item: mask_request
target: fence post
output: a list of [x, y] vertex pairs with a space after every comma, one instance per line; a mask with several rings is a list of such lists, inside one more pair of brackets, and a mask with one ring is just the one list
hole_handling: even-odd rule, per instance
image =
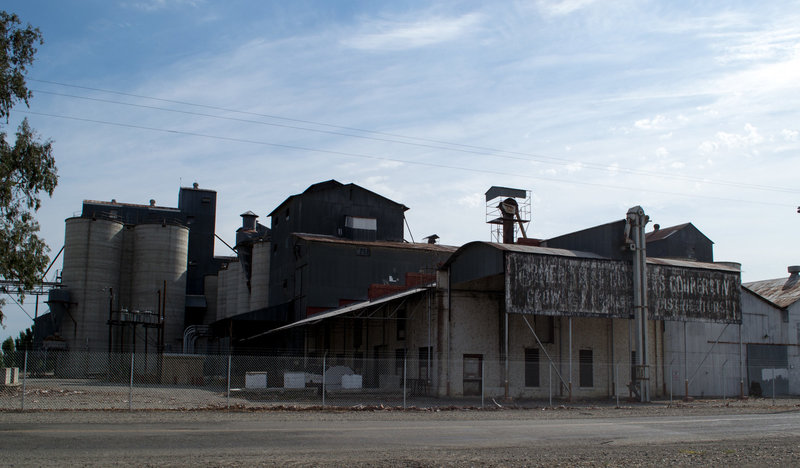
[[673, 386], [674, 378], [671, 364], [668, 369], [669, 369], [670, 377], [670, 405], [674, 404], [673, 403]]
[[775, 379], [776, 381], [775, 372], [775, 368], [773, 368], [772, 371], [772, 404], [774, 407], [775, 403]]
[[130, 369], [130, 373], [129, 396], [129, 411], [132, 411], [132, 393], [134, 377], [134, 366], [135, 362], [134, 359], [135, 353], [131, 352]]
[[325, 386], [326, 380], [326, 362], [327, 350], [326, 352], [323, 356], [323, 360], [322, 379], [322, 406], [324, 409], [325, 405], [325, 396], [326, 390]]
[[406, 374], [407, 368], [407, 353], [408, 352], [404, 353], [403, 370], [403, 409], [406, 409], [406, 393], [407, 395], [406, 388], [407, 378]]
[[725, 402], [726, 398], [726, 391], [725, 386], [726, 388], [725, 373], [725, 364], [724, 362], [721, 369], [722, 377], [722, 389], [723, 403]]
[[231, 378], [231, 356], [229, 353], [228, 357], [227, 368], [227, 384], [226, 382], [227, 387], [226, 392], [226, 409], [229, 409], [230, 405], [230, 400]]
[[548, 366], [548, 380], [549, 402], [549, 406], [552, 407], [552, 370], [553, 364], [551, 361]]
[[27, 371], [28, 351], [26, 350], [24, 355], [23, 372], [23, 380], [22, 395], [21, 408], [23, 412], [25, 409], [25, 395], [26, 391]]
[[485, 362], [482, 358], [481, 363], [481, 408], [484, 408], [485, 390]]

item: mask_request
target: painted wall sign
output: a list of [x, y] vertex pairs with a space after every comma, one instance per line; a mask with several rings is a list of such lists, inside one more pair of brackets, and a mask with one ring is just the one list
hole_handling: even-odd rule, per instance
[[[629, 263], [609, 260], [536, 255], [507, 252], [506, 257], [506, 310], [511, 313], [598, 317], [629, 318], [633, 316], [633, 296], [632, 267]], [[653, 319], [737, 323], [741, 320], [740, 294], [741, 294], [739, 273], [648, 264], [648, 289], [649, 317]]]

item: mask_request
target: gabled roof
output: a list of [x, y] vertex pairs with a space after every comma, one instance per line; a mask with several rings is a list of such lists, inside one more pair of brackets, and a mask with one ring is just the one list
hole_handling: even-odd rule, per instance
[[646, 242], [651, 242], [663, 240], [678, 232], [688, 228], [692, 228], [698, 233], [713, 243], [710, 239], [706, 236], [690, 222], [682, 224], [658, 229], [645, 234]]
[[781, 308], [787, 308], [800, 300], [800, 276], [793, 274], [787, 278], [783, 278], [753, 282], [743, 284], [743, 287]]
[[408, 210], [408, 207], [362, 187], [352, 183], [345, 185], [333, 179], [330, 180], [313, 184], [300, 194], [297, 194], [290, 196], [281, 203], [267, 215], [270, 217], [293, 199], [308, 194], [347, 187], [353, 187], [366, 192], [374, 196], [385, 200], [400, 207], [405, 211]]

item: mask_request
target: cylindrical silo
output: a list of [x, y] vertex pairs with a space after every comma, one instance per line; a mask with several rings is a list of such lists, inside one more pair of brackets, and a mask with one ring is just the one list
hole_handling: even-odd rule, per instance
[[134, 227], [134, 244], [132, 294], [132, 309], [159, 311], [159, 297], [163, 296], [161, 300], [164, 305], [164, 352], [179, 352], [182, 348], [182, 341], [184, 328], [186, 284], [188, 249], [188, 228], [184, 226], [158, 223], [154, 224], [140, 224]]
[[271, 253], [271, 242], [257, 242], [253, 245], [251, 284], [251, 296], [250, 309], [255, 310], [268, 307], [268, 300], [269, 272]]
[[113, 308], [118, 307], [121, 256], [123, 237], [123, 224], [117, 221], [111, 220], [84, 218], [68, 218], [66, 222], [62, 283], [70, 290], [71, 300], [75, 302], [69, 309], [70, 317], [62, 321], [61, 332], [71, 350], [100, 351], [104, 352], [108, 350], [109, 329], [107, 324], [113, 291]]

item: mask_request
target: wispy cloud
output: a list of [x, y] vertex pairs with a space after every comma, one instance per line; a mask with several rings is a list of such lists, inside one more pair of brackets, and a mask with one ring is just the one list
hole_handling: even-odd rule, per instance
[[153, 12], [172, 8], [191, 7], [196, 7], [205, 3], [205, 0], [142, 0], [140, 1], [135, 1], [122, 3], [127, 7], [147, 12]]
[[451, 18], [441, 17], [407, 22], [382, 20], [367, 22], [361, 27], [362, 31], [341, 41], [347, 47], [364, 50], [401, 50], [418, 48], [458, 39], [476, 28], [481, 23], [482, 15], [475, 13], [470, 13], [459, 17]]
[[568, 15], [584, 8], [596, 2], [596, 0], [540, 0], [536, 3], [538, 8], [545, 16], [563, 16]]

